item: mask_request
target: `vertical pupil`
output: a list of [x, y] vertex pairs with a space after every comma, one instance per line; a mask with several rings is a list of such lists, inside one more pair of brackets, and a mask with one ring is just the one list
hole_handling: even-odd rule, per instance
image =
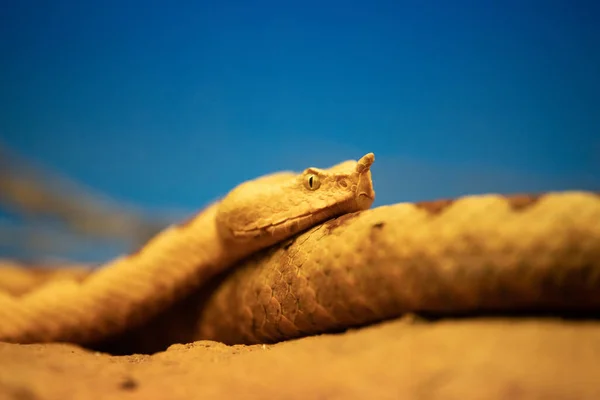
[[309, 185], [312, 189], [313, 185], [313, 176], [310, 176], [309, 179]]

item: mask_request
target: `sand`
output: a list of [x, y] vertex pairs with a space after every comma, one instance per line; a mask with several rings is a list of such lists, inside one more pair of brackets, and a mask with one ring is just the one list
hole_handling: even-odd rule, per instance
[[114, 356], [91, 351], [69, 344], [23, 345], [0, 343], [0, 399], [40, 399], [367, 399], [600, 399], [600, 321], [569, 321], [557, 319], [511, 318], [444, 320], [433, 322], [405, 318], [338, 334], [328, 334], [284, 342], [272, 345], [230, 346], [208, 341], [172, 345], [165, 351], [149, 355]]

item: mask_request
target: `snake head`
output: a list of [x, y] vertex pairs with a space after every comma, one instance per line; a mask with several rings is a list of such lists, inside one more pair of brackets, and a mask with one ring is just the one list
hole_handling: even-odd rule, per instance
[[298, 174], [285, 172], [268, 175], [241, 184], [232, 190], [220, 203], [216, 217], [218, 230], [224, 239], [244, 242], [253, 241], [260, 243], [261, 247], [270, 245], [294, 235], [324, 221], [344, 214], [367, 209], [372, 205], [375, 197], [370, 168], [375, 159], [373, 153], [369, 153], [357, 161], [351, 160], [343, 162], [326, 169], [311, 167]]

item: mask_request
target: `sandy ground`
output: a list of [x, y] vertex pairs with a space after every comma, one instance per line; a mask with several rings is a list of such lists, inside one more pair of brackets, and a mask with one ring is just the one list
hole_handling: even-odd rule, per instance
[[234, 399], [478, 399], [600, 399], [600, 322], [541, 319], [472, 319], [425, 322], [407, 318], [340, 334], [324, 335], [264, 346], [230, 346], [208, 341], [173, 345], [166, 351], [150, 355], [113, 356], [63, 344], [37, 345], [19, 345], [0, 343], [0, 399], [42, 399]]

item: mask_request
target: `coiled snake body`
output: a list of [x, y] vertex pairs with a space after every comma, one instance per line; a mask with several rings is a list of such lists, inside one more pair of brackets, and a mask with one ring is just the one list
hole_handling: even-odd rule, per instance
[[206, 209], [186, 224], [167, 228], [137, 253], [115, 261], [79, 281], [54, 279], [21, 295], [0, 292], [0, 340], [23, 343], [57, 341], [67, 341], [84, 344], [104, 339], [150, 320], [199, 288], [209, 277], [238, 264], [187, 322], [190, 328], [185, 340], [213, 339], [229, 343], [266, 343], [378, 321], [415, 311], [448, 312], [522, 310], [600, 310], [600, 197], [592, 192], [574, 191], [522, 196], [482, 195], [433, 202], [403, 203], [370, 209], [374, 195], [369, 168], [375, 157], [369, 153], [358, 161], [348, 161], [327, 169], [310, 168], [298, 175], [288, 173], [274, 174], [240, 185], [220, 202]]

